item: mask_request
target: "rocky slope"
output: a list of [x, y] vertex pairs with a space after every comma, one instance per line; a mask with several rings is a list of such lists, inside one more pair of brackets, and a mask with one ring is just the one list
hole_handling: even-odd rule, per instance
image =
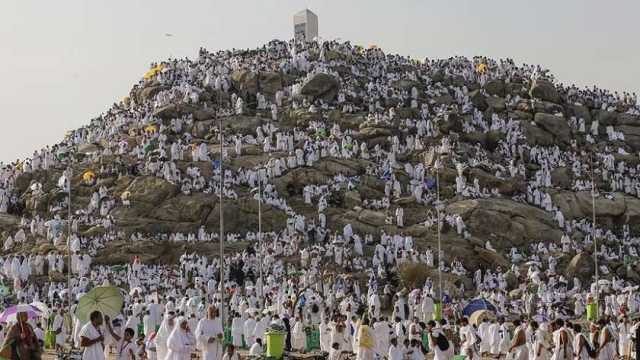
[[[466, 269], [511, 267], [509, 252], [513, 246], [530, 255], [532, 243], [558, 244], [566, 229], [560, 228], [556, 213], [526, 200], [533, 188], [548, 194], [565, 219], [591, 223], [591, 185], [578, 191], [579, 185], [591, 180], [590, 156], [595, 160], [595, 178], [600, 194], [595, 207], [599, 230], [614, 234], [603, 241], [614, 246], [623, 240], [623, 225], [628, 225], [631, 235], [637, 233], [640, 205], [635, 189], [613, 188], [610, 179], [618, 174], [635, 182], [640, 148], [640, 120], [634, 107], [607, 92], [580, 90], [558, 84], [544, 71], [532, 82], [531, 69], [480, 58], [422, 62], [334, 43], [300, 49], [295, 58], [305, 57], [298, 67], [280, 42], [256, 50], [231, 53], [204, 54], [192, 62], [167, 61], [164, 75], [140, 81], [126, 99], [74, 134], [85, 134], [77, 141], [72, 134], [49, 151], [54, 153], [65, 147], [67, 156], [45, 170], [16, 172], [9, 191], [16, 198], [8, 214], [0, 214], [0, 232], [4, 241], [19, 230], [21, 219], [67, 217], [58, 207], [66, 200], [56, 183], [72, 159], [73, 212], [86, 210], [96, 190], [104, 186], [115, 203], [108, 213], [115, 227], [109, 229], [88, 219], [79, 224], [78, 234], [86, 239], [115, 234], [96, 254], [96, 263], [123, 263], [136, 253], [146, 261], [174, 262], [177, 254], [189, 251], [215, 255], [217, 244], [177, 244], [150, 239], [157, 233], [197, 233], [202, 225], [209, 232], [218, 232], [220, 203], [217, 194], [200, 192], [183, 193], [180, 185], [145, 171], [145, 166], [157, 159], [158, 147], [140, 157], [131, 152], [162, 134], [167, 154], [171, 144], [181, 139], [183, 145], [206, 143], [211, 159], [219, 159], [218, 116], [222, 119], [226, 139], [224, 167], [235, 171], [260, 166], [289, 155], [286, 151], [264, 151], [262, 143], [243, 145], [241, 157], [236, 155], [232, 136], [259, 137], [256, 127], [273, 123], [282, 133], [298, 131], [313, 135], [320, 122], [328, 133], [337, 124], [341, 135], [373, 152], [378, 148], [386, 154], [394, 148], [394, 136], [403, 147], [409, 137], [416, 138], [416, 121], [427, 119], [433, 133], [421, 136], [423, 147], [397, 151], [391, 173], [401, 187], [401, 194], [390, 199], [389, 211], [369, 207], [363, 201], [384, 198], [386, 177], [380, 176], [388, 155], [375, 158], [326, 156], [310, 165], [287, 170], [269, 181], [296, 214], [317, 219], [317, 198], [310, 205], [304, 202], [303, 189], [306, 184], [326, 185], [336, 175], [358, 178], [353, 188], [334, 190], [325, 213], [330, 231], [340, 232], [349, 223], [358, 234], [400, 233], [413, 236], [417, 249], [436, 248], [436, 228], [430, 220], [435, 214], [433, 199], [419, 204], [410, 192], [412, 176], [404, 165], [425, 163], [425, 155], [447, 142], [452, 144], [439, 172], [445, 214], [462, 217], [468, 236], [461, 236], [451, 222], [443, 226], [443, 248], [446, 260], [461, 259]], [[226, 232], [243, 234], [258, 229], [258, 205], [247, 184], [233, 184], [238, 199], [226, 198], [223, 209]], [[589, 232], [574, 226], [570, 236], [584, 251], [565, 254], [556, 250], [561, 273], [590, 278], [592, 246], [582, 245]], [[191, 148], [183, 148], [183, 160], [173, 161], [183, 177], [189, 167], [197, 167], [205, 179], [212, 179], [215, 165], [210, 161], [192, 161]], [[28, 234], [27, 240], [3, 253], [44, 253], [54, 248], [44, 236]], [[264, 231], [279, 231], [287, 226], [288, 213], [265, 203], [263, 215]], [[485, 196], [465, 195], [456, 191], [457, 164], [465, 164], [462, 173], [468, 187], [476, 180]], [[197, 102], [176, 96], [166, 104], [158, 100], [164, 93], [185, 91], [185, 80], [198, 94]], [[620, 260], [608, 262], [612, 273], [638, 280], [638, 265], [626, 268]], [[216, 64], [229, 66], [228, 75], [217, 75], [229, 89], [207, 80]], [[386, 221], [398, 206], [404, 209], [404, 227]], [[270, 106], [259, 106], [262, 95], [268, 105], [283, 97], [274, 122]], [[277, 70], [252, 65], [257, 61], [291, 65]], [[83, 174], [90, 169], [98, 175], [95, 184], [83, 184]], [[550, 173], [550, 185], [532, 185], [545, 171]], [[433, 162], [427, 161], [425, 181], [434, 183]], [[171, 128], [173, 120], [188, 118], [180, 132]], [[605, 168], [606, 156], [614, 157], [614, 171]], [[124, 206], [119, 198], [128, 191], [131, 207]], [[130, 242], [131, 233], [143, 233], [145, 239]], [[150, 136], [144, 129], [151, 124], [159, 129]], [[229, 251], [242, 249], [245, 242], [231, 244]], [[185, 74], [185, 67], [196, 74], [171, 78], [171, 74]], [[293, 147], [301, 150], [309, 140], [300, 140]], [[625, 135], [613, 141], [607, 131]], [[238, 69], [229, 65], [234, 58], [242, 64]], [[433, 185], [425, 186], [425, 194], [434, 194]], [[521, 168], [512, 177], [509, 165]], [[33, 191], [33, 184], [42, 184], [42, 191]], [[341, 147], [341, 139], [326, 137]], [[497, 252], [484, 248], [488, 240]], [[621, 172], [617, 170], [622, 161], [626, 168]], [[599, 135], [590, 135], [595, 125]], [[237, 97], [243, 98], [240, 112]]]

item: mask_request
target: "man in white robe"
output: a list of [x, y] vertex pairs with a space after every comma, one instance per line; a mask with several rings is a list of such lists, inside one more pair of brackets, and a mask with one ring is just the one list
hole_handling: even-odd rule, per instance
[[244, 328], [244, 337], [246, 345], [247, 346], [251, 347], [255, 341], [255, 339], [253, 336], [255, 329], [256, 325], [256, 321], [251, 314], [249, 316], [246, 321], [245, 319]]
[[223, 340], [223, 332], [222, 323], [216, 308], [210, 306], [207, 311], [207, 318], [199, 321], [195, 333], [197, 341], [198, 349], [202, 352], [201, 359], [206, 360], [217, 360], [221, 359], [223, 350], [222, 342]]
[[292, 331], [292, 346], [295, 351], [304, 351], [305, 347], [306, 335], [304, 329], [304, 325], [300, 318], [296, 317], [296, 321]]
[[237, 315], [233, 317], [231, 329], [232, 340], [234, 345], [239, 349], [242, 345], [242, 341], [243, 325], [244, 327], [243, 319], [238, 315], [240, 314], [235, 314]]

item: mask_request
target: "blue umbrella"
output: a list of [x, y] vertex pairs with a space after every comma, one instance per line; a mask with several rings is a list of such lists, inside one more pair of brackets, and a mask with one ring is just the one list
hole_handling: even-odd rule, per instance
[[479, 310], [487, 310], [491, 311], [496, 312], [496, 307], [485, 299], [479, 298], [481, 299], [476, 299], [472, 300], [467, 304], [463, 310], [463, 315], [468, 317], [476, 311]]

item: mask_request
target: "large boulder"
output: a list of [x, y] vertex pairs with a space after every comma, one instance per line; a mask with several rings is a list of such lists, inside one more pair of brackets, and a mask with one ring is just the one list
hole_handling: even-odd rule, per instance
[[[232, 233], [239, 233], [243, 234], [249, 231], [254, 231], [258, 229], [259, 217], [258, 205], [255, 199], [244, 198], [237, 201], [226, 200], [223, 204], [223, 219], [225, 232]], [[286, 212], [265, 204], [261, 207], [262, 213], [262, 223], [263, 231], [277, 231], [286, 227], [287, 221], [287, 217]], [[205, 227], [210, 231], [215, 231], [219, 229], [220, 219], [220, 204], [217, 202], [208, 216], [205, 222]]]
[[559, 241], [562, 235], [555, 222], [548, 213], [536, 207], [504, 198], [493, 198], [489, 199], [463, 200], [448, 205], [446, 209], [447, 213], [460, 214], [472, 234], [480, 238], [490, 240], [494, 248], [501, 250], [528, 245], [533, 242], [545, 241]]
[[485, 96], [482, 94], [481, 90], [476, 90], [469, 93], [469, 98], [472, 104], [481, 111], [485, 111], [488, 107], [488, 104]]
[[555, 143], [554, 136], [548, 132], [544, 129], [536, 125], [529, 121], [521, 121], [523, 131], [526, 140], [529, 145], [534, 146], [536, 145], [541, 146], [553, 146]]
[[[235, 133], [239, 133], [243, 135], [252, 135], [257, 136], [256, 128], [259, 126], [270, 120], [256, 116], [235, 115], [233, 116], [223, 118], [223, 127], [227, 129], [231, 129]], [[217, 126], [214, 119], [208, 126]]]
[[285, 196], [302, 195], [302, 192], [305, 185], [312, 184], [319, 185], [327, 183], [329, 177], [323, 172], [314, 168], [302, 167], [298, 167], [275, 179], [274, 183], [279, 194]]
[[640, 116], [632, 114], [626, 113], [619, 113], [618, 115], [617, 113], [617, 117], [616, 124], [621, 125], [640, 126]]
[[561, 167], [551, 170], [551, 176], [552, 184], [559, 187], [563, 189], [570, 189], [572, 185], [572, 177], [569, 168], [565, 167]]
[[336, 98], [340, 87], [340, 83], [334, 76], [323, 73], [317, 73], [304, 82], [301, 89], [301, 94], [315, 99], [322, 99], [326, 101], [330, 101]]
[[136, 93], [137, 101], [140, 103], [144, 101], [149, 99], [153, 99], [160, 91], [168, 89], [170, 87], [159, 85], [153, 85], [151, 86], [147, 86], [141, 89]]
[[8, 214], [4, 213], [0, 213], [0, 232], [3, 230], [12, 229], [16, 227], [20, 224], [20, 220], [18, 217]]
[[375, 226], [384, 226], [385, 224], [386, 215], [383, 212], [365, 209], [360, 212], [357, 219], [363, 223]]
[[283, 87], [283, 80], [281, 74], [276, 72], [261, 72], [259, 76], [259, 88], [261, 92], [267, 95], [275, 95], [277, 91], [281, 90]]
[[622, 125], [617, 127], [616, 125], [615, 130], [623, 133], [625, 138], [625, 143], [632, 147], [634, 151], [640, 151], [640, 126]]
[[557, 139], [565, 143], [569, 142], [571, 138], [571, 130], [567, 122], [563, 116], [557, 116], [544, 113], [536, 113], [534, 117], [534, 121], [536, 124], [550, 133]]
[[213, 207], [218, 200], [217, 196], [210, 195], [202, 193], [196, 193], [189, 195], [179, 194], [178, 196], [168, 199], [154, 209], [151, 213], [150, 217], [164, 221], [195, 222], [199, 222], [204, 221]]
[[496, 96], [490, 96], [485, 99], [489, 108], [496, 112], [501, 112], [506, 110], [506, 101], [504, 98]]
[[243, 94], [253, 94], [255, 95], [258, 91], [258, 76], [255, 72], [248, 70], [236, 70], [231, 75], [231, 80], [233, 85], [237, 90]]
[[509, 261], [505, 257], [498, 253], [486, 249], [482, 247], [477, 247], [477, 245], [474, 249], [480, 262], [486, 266], [489, 266], [493, 268], [500, 266], [504, 269], [508, 269], [511, 265]]
[[533, 82], [530, 91], [531, 96], [542, 100], [556, 103], [560, 102], [560, 97], [556, 88], [554, 84], [548, 81], [544, 80], [538, 80]]
[[572, 278], [577, 277], [583, 280], [589, 280], [593, 277], [595, 268], [594, 264], [594, 260], [591, 254], [584, 252], [582, 252], [575, 255], [571, 260], [567, 266], [565, 270], [565, 276], [569, 279], [574, 279]]
[[365, 140], [380, 137], [385, 137], [389, 136], [393, 133], [390, 129], [381, 127], [365, 127], [367, 128], [360, 129], [356, 136], [357, 139], [361, 139]]
[[182, 104], [174, 104], [172, 103], [159, 108], [155, 109], [153, 113], [154, 117], [158, 117], [162, 119], [168, 120], [184, 116], [184, 115], [193, 114], [198, 109], [193, 106], [181, 103]]
[[595, 117], [598, 121], [601, 126], [617, 125], [618, 113], [616, 112], [604, 110], [595, 110], [594, 113]]
[[314, 164], [314, 168], [319, 169], [324, 174], [332, 176], [338, 175], [340, 174], [344, 176], [355, 176], [364, 173], [366, 166], [366, 161], [362, 160], [351, 159], [329, 158], [324, 158]]
[[566, 104], [565, 108], [570, 116], [575, 116], [577, 120], [578, 119], [583, 119], [587, 124], [590, 123], [592, 118], [589, 110], [586, 106], [577, 104]]
[[501, 97], [505, 96], [505, 84], [503, 80], [499, 79], [495, 79], [486, 83], [484, 87], [485, 90], [488, 94]]
[[505, 179], [501, 179], [479, 168], [472, 168], [469, 172], [469, 179], [471, 180], [477, 178], [481, 187], [486, 188], [490, 190], [496, 188], [498, 189], [499, 193], [507, 195], [513, 195], [526, 189], [523, 179], [520, 177], [510, 177]]
[[[561, 211], [566, 219], [573, 219], [590, 218], [592, 215], [592, 197], [590, 191], [573, 192], [567, 191], [563, 191], [551, 195], [552, 201]], [[616, 193], [611, 198], [600, 196], [596, 198], [596, 204], [595, 208], [597, 217], [612, 218], [616, 218], [622, 216], [626, 210], [625, 196], [620, 193]]]
[[161, 204], [164, 200], [175, 195], [177, 191], [176, 185], [170, 183], [160, 178], [152, 176], [137, 177], [126, 190], [130, 192], [130, 199], [131, 203], [140, 202], [157, 205]]

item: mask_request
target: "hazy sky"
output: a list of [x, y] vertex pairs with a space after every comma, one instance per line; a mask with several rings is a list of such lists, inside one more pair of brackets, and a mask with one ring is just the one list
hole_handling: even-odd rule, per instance
[[31, 154], [34, 150], [59, 141], [67, 130], [78, 127], [108, 108], [110, 104], [121, 99], [148, 68], [148, 63], [172, 56], [194, 56], [200, 46], [216, 49], [257, 47], [275, 38], [288, 39], [292, 36], [292, 14], [308, 6], [319, 16], [319, 33], [324, 38], [339, 38], [363, 45], [376, 44], [388, 52], [395, 52], [421, 58], [482, 55], [513, 58], [518, 62], [543, 64], [548, 67], [564, 82], [599, 86], [616, 90], [640, 91], [640, 46], [638, 42], [640, 0], [484, 0], [356, 0], [154, 0], [0, 0], [0, 161], [9, 161]]

